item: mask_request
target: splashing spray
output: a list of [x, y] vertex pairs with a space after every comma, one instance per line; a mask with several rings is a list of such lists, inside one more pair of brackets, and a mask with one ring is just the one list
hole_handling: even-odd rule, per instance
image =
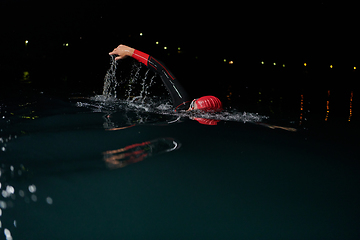
[[142, 80], [142, 84], [141, 82], [142, 88], [140, 94], [140, 98], [142, 99], [142, 103], [143, 102], [146, 96], [146, 94], [144, 97], [144, 93], [146, 93], [145, 89], [147, 85], [146, 86], [147, 77], [148, 79], [148, 74], [150, 70], [151, 69], [148, 69], [145, 74], [145, 76]]
[[140, 71], [142, 67], [142, 65], [140, 65], [134, 64], [131, 73], [131, 78], [129, 82], [128, 88], [126, 93], [127, 99], [128, 101], [131, 98], [134, 85], [137, 83], [140, 73]]
[[[122, 81], [119, 83], [116, 77], [117, 63], [113, 55], [111, 54], [110, 67], [106, 74], [104, 78], [103, 93], [102, 95], [98, 95], [95, 99], [102, 101], [114, 100], [119, 97], [129, 102], [133, 102], [144, 103], [145, 99], [150, 96], [149, 89], [153, 84], [155, 82], [154, 79], [157, 75], [156, 74], [150, 77], [150, 69], [145, 70], [145, 74], [143, 78], [142, 76], [144, 72], [142, 65], [137, 63], [133, 63], [131, 70], [130, 77], [126, 83]], [[117, 90], [120, 90], [119, 94], [122, 96], [117, 96]], [[125, 90], [124, 93], [120, 91]]]
[[103, 94], [106, 98], [116, 98], [116, 88], [118, 85], [117, 79], [115, 73], [116, 75], [117, 61], [116, 63], [115, 58], [112, 54], [111, 56], [110, 67], [106, 74], [104, 79]]

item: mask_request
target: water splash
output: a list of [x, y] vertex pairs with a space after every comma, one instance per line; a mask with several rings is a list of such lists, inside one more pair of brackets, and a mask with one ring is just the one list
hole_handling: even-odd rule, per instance
[[146, 98], [149, 94], [149, 88], [153, 85], [154, 81], [154, 78], [157, 76], [155, 75], [150, 79], [150, 83], [148, 84], [144, 84], [145, 86], [144, 90], [145, 96], [143, 98], [142, 102], [144, 103]]
[[118, 81], [116, 77], [117, 63], [114, 56], [110, 56], [111, 58], [110, 63], [110, 67], [106, 74], [104, 78], [103, 92], [102, 95], [95, 96], [97, 101], [107, 102], [111, 102], [119, 100], [124, 100], [130, 102], [137, 102], [144, 103], [149, 97], [150, 93], [149, 89], [155, 82], [156, 73], [153, 75], [150, 74], [150, 69], [143, 70], [142, 64], [136, 62], [132, 65], [129, 78], [125, 78], [124, 81]]
[[[173, 108], [168, 99], [163, 99], [160, 97], [151, 96], [149, 89], [154, 84], [156, 75], [151, 75], [149, 69], [145, 68], [140, 64], [136, 62], [132, 65], [129, 78], [122, 82], [118, 82], [115, 75], [117, 64], [114, 57], [111, 55], [110, 67], [104, 79], [104, 86], [103, 95], [98, 95], [90, 98], [90, 102], [78, 102], [76, 106], [89, 108], [96, 112], [102, 112], [106, 114], [104, 116], [106, 128], [110, 128], [119, 125], [112, 122], [108, 116], [120, 110], [125, 110], [125, 114], [124, 118], [128, 119], [127, 123], [131, 125], [135, 123], [146, 123], [156, 115], [160, 119], [154, 118], [159, 120], [166, 116], [171, 119], [174, 118], [175, 120], [168, 121], [169, 119], [165, 120], [169, 123], [176, 122], [179, 118], [202, 119], [221, 121], [250, 122], [256, 123], [261, 122], [268, 118], [255, 113], [239, 112], [235, 110], [225, 111], [218, 113], [207, 113], [199, 111], [186, 112], [188, 111], [173, 112]], [[120, 95], [118, 98], [116, 88], [118, 88]]]
[[116, 98], [116, 88], [118, 85], [118, 83], [116, 77], [117, 62], [115, 60], [115, 56], [111, 55], [110, 67], [105, 76], [104, 81], [103, 92], [103, 96], [106, 98]]
[[259, 115], [258, 113], [240, 112], [239, 112], [235, 110], [227, 111], [225, 110], [221, 112], [209, 112], [197, 111], [193, 111], [175, 112], [177, 113], [166, 111], [159, 111], [163, 114], [167, 114], [168, 113], [172, 115], [187, 118], [185, 117], [192, 119], [198, 118], [212, 120], [241, 122], [245, 123], [249, 122], [252, 123], [256, 123], [261, 122], [268, 118], [267, 116]]
[[140, 75], [140, 71], [142, 67], [142, 65], [138, 65], [134, 64], [132, 68], [130, 81], [129, 82], [128, 88], [126, 93], [127, 99], [127, 100], [131, 100], [130, 99], [132, 95], [132, 92], [136, 83], [137, 83], [138, 79]]
[[146, 83], [150, 69], [148, 69], [145, 74], [144, 78], [142, 80], [142, 84], [141, 82], [142, 88], [140, 94], [140, 98], [141, 98], [143, 102], [144, 100], [145, 96], [144, 98], [145, 89], [147, 85]]

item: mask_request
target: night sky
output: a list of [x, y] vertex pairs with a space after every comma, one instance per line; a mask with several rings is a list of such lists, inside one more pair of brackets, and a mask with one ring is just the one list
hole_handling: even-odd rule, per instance
[[[119, 1], [51, 1], [1, 0], [0, 6], [1, 36], [1, 49], [2, 55], [0, 63], [2, 69], [46, 67], [50, 64], [72, 66], [82, 64], [90, 69], [98, 68], [101, 73], [108, 67], [109, 58], [105, 55], [119, 44], [123, 43], [148, 53], [166, 62], [174, 71], [184, 73], [183, 68], [188, 68], [192, 71], [198, 67], [192, 63], [197, 59], [203, 68], [220, 69], [224, 67], [224, 59], [232, 60], [239, 71], [256, 70], [262, 60], [270, 65], [274, 62], [291, 68], [297, 66], [302, 71], [303, 63], [306, 62], [315, 69], [326, 69], [329, 65], [340, 66], [344, 71], [351, 70], [357, 63], [360, 71], [358, 25], [356, 19], [356, 6], [343, 3], [316, 1], [298, 1], [285, 4], [268, 1], [245, 2], [227, 1], [199, 5], [189, 1], [173, 2], [150, 2], [145, 4], [138, 1], [127, 2]], [[182, 54], [176, 55], [180, 46]]]

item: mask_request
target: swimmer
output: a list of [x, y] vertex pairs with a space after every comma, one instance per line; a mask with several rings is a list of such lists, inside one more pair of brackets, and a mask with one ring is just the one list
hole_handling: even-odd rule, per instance
[[124, 45], [120, 45], [108, 54], [110, 55], [117, 55], [114, 60], [119, 60], [123, 59], [127, 57], [131, 57], [142, 63], [155, 72], [160, 75], [163, 82], [171, 96], [173, 105], [176, 111], [181, 110], [201, 110], [207, 112], [215, 112], [222, 111], [222, 104], [220, 100], [216, 97], [212, 96], [204, 96], [200, 98], [195, 99], [191, 99], [188, 94], [179, 82], [175, 77], [166, 67], [162, 62], [147, 54], [130, 47]]

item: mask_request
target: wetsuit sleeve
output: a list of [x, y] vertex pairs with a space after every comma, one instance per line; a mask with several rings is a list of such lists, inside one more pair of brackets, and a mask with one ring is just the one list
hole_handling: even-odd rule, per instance
[[179, 82], [171, 72], [166, 67], [162, 62], [158, 60], [147, 54], [137, 50], [135, 50], [132, 56], [135, 59], [144, 64], [148, 67], [155, 72], [159, 74], [166, 88], [170, 94], [172, 99], [173, 107], [174, 105], [175, 110], [181, 110], [188, 109], [191, 101], [191, 99], [188, 94]]

